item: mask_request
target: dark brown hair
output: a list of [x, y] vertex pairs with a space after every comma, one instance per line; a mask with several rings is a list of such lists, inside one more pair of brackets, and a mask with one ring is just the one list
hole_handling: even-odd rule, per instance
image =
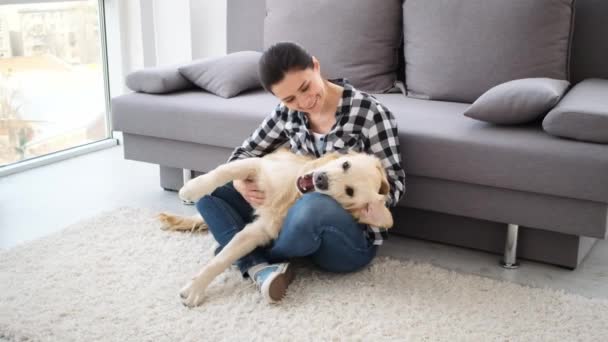
[[269, 47], [262, 55], [259, 62], [258, 72], [262, 86], [271, 93], [271, 87], [282, 80], [287, 72], [292, 71], [298, 71], [313, 67], [313, 61], [312, 57], [306, 50], [296, 43], [290, 42], [279, 42]]

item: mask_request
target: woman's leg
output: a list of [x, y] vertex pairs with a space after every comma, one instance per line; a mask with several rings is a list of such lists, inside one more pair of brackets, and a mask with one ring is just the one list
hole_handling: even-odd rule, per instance
[[[217, 189], [210, 195], [203, 197], [197, 204], [197, 208], [205, 220], [211, 232], [222, 248], [240, 231], [244, 228], [247, 223], [253, 221], [253, 208], [234, 188], [231, 182]], [[291, 270], [288, 263], [272, 264], [268, 263], [265, 251], [266, 247], [259, 247], [236, 262], [243, 277], [250, 277], [259, 287], [262, 295], [269, 303], [276, 303], [283, 298], [293, 277]]]
[[[196, 204], [197, 209], [207, 224], [211, 233], [222, 248], [240, 231], [250, 222], [253, 220], [253, 208], [240, 194], [233, 186], [231, 182], [223, 186], [218, 188], [212, 193], [201, 198]], [[268, 262], [262, 247], [257, 249], [238, 260], [236, 264], [243, 275], [245, 276], [248, 269], [252, 266]]]
[[313, 262], [322, 269], [333, 272], [349, 272], [357, 270], [368, 264], [376, 254], [377, 247], [367, 239], [364, 233], [365, 226], [358, 223], [339, 203], [329, 196], [314, 192], [303, 195], [289, 210], [281, 231], [273, 246], [267, 252], [268, 259], [274, 262], [294, 257], [310, 256]]

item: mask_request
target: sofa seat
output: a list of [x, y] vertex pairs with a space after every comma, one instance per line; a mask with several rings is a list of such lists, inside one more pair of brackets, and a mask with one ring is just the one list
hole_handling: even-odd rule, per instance
[[544, 132], [540, 123], [514, 126], [499, 126], [478, 121], [461, 115], [469, 104], [412, 99], [397, 94], [374, 95], [384, 104], [393, 111], [398, 123], [404, 166], [407, 174], [549, 195], [599, 202], [608, 204], [608, 145], [581, 142], [554, 137]]
[[116, 130], [128, 133], [180, 141], [184, 141], [223, 147], [235, 147], [241, 144], [276, 106], [278, 102], [275, 97], [261, 90], [249, 92], [227, 99], [199, 90], [189, 90], [180, 92], [159, 95], [142, 93], [131, 93], [114, 98], [112, 102], [113, 124]]
[[[604, 203], [608, 203], [608, 146], [562, 139], [551, 136], [542, 131], [539, 124], [519, 126], [498, 126], [477, 121], [462, 115], [468, 104], [411, 99], [399, 94], [374, 95], [393, 112], [398, 122], [402, 153], [406, 174], [466, 183]], [[191, 90], [167, 95], [152, 95], [140, 93], [132, 93], [112, 99], [115, 129], [127, 133], [229, 148], [239, 145], [259, 124], [267, 116], [277, 103], [276, 98], [262, 91], [253, 91], [228, 99], [221, 98], [202, 91]]]

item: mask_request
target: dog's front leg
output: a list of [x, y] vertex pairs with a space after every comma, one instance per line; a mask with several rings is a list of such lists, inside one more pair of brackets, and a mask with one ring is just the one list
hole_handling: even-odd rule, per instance
[[179, 197], [184, 200], [195, 202], [205, 195], [210, 194], [218, 187], [223, 185], [230, 181], [237, 179], [245, 179], [249, 177], [257, 175], [261, 158], [246, 158], [221, 165], [209, 172], [188, 181], [179, 191]]
[[204, 293], [211, 281], [238, 259], [253, 251], [256, 247], [265, 245], [272, 239], [263, 228], [265, 223], [259, 219], [257, 220], [245, 226], [243, 230], [236, 234], [228, 244], [224, 247], [220, 253], [216, 256], [181, 290], [180, 295], [183, 299], [184, 306], [193, 307], [200, 305], [204, 298]]

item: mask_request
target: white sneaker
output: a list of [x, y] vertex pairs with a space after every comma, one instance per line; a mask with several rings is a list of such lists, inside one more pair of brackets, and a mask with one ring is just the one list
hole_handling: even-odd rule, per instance
[[262, 296], [270, 303], [278, 303], [285, 295], [288, 287], [294, 278], [294, 274], [288, 262], [284, 263], [270, 264], [262, 264], [254, 266], [248, 270], [249, 277], [259, 286]]

